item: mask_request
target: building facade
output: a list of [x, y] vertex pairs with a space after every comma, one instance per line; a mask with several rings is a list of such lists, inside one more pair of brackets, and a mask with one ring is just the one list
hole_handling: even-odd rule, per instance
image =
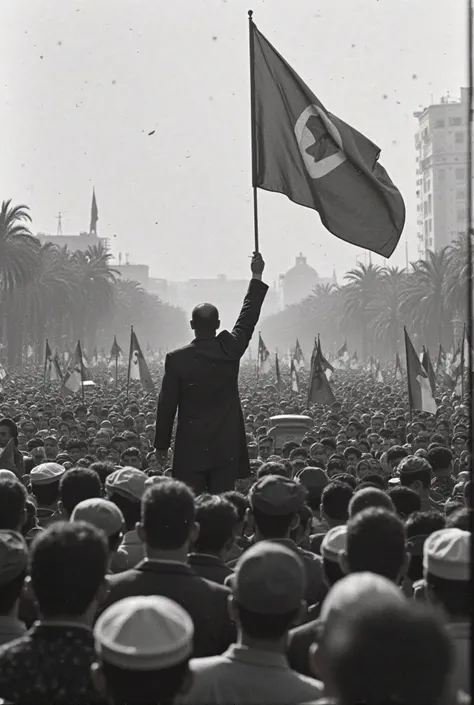
[[43, 233], [38, 233], [36, 236], [42, 245], [48, 243], [54, 244], [61, 248], [66, 247], [71, 251], [86, 251], [88, 247], [101, 244], [102, 243], [107, 249], [109, 246], [109, 242], [107, 238], [100, 238], [95, 235], [84, 232], [74, 235], [54, 235]]
[[321, 278], [315, 269], [308, 265], [306, 257], [301, 254], [295, 258], [295, 265], [284, 274], [280, 276], [280, 283], [282, 298], [282, 303], [284, 307], [299, 303], [309, 295], [317, 285], [336, 283], [330, 278]]
[[468, 89], [461, 88], [461, 100], [457, 101], [443, 97], [438, 104], [431, 105], [413, 114], [418, 120], [418, 129], [415, 137], [416, 155], [417, 233], [417, 257], [424, 259], [428, 250], [437, 251], [448, 245], [461, 234], [467, 232], [467, 190], [468, 136], [467, 132], [468, 110]]

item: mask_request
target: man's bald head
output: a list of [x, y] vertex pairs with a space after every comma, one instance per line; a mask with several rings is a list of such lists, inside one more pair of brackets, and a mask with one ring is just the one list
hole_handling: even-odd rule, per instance
[[214, 335], [219, 327], [220, 325], [218, 309], [213, 305], [206, 302], [195, 307], [192, 313], [191, 328], [199, 335]]

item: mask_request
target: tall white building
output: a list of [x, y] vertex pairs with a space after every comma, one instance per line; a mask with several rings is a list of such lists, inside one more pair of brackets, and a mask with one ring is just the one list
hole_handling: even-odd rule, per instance
[[439, 102], [413, 114], [419, 123], [415, 139], [416, 150], [417, 234], [418, 258], [425, 258], [427, 250], [437, 251], [450, 244], [460, 234], [467, 231], [467, 154], [468, 88], [461, 88], [461, 100], [457, 101], [444, 97]]

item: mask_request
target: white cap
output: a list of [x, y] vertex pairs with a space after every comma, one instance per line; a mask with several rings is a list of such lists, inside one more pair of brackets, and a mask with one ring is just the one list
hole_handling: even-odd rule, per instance
[[101, 530], [109, 537], [113, 536], [119, 532], [124, 524], [125, 520], [121, 511], [114, 503], [106, 499], [100, 498], [90, 498], [82, 501], [75, 507], [70, 518], [73, 521], [84, 521], [89, 523]]
[[0, 480], [2, 479], [6, 479], [11, 480], [13, 479], [18, 481], [18, 478], [13, 471], [6, 469], [0, 469]]
[[455, 528], [445, 528], [432, 533], [425, 541], [423, 555], [423, 566], [425, 570], [435, 576], [449, 580], [466, 581], [470, 580], [471, 546], [471, 536], [470, 532]]
[[165, 597], [152, 595], [129, 597], [116, 602], [104, 611], [98, 619], [94, 628], [94, 635], [96, 652], [104, 661], [125, 670], [148, 671], [165, 669], [183, 662], [190, 657], [193, 649], [194, 626], [191, 618], [187, 612], [175, 602]]
[[322, 557], [335, 562], [339, 562], [339, 554], [346, 549], [347, 537], [347, 525], [342, 525], [331, 528], [325, 535], [321, 544], [321, 555]]
[[59, 480], [66, 470], [62, 465], [54, 462], [46, 462], [34, 467], [29, 474], [31, 484], [42, 485], [51, 484]]
[[142, 471], [130, 466], [126, 466], [108, 475], [105, 482], [105, 489], [108, 494], [117, 493], [128, 499], [140, 501], [145, 491], [145, 483], [147, 479], [147, 475]]

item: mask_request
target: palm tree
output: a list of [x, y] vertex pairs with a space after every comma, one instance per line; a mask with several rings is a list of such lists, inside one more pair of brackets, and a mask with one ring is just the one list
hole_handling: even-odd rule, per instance
[[0, 302], [1, 306], [0, 319], [0, 332], [1, 338], [6, 338], [8, 365], [14, 365], [19, 359], [22, 343], [21, 338], [20, 313], [18, 303], [15, 297], [15, 291], [20, 287], [25, 285], [32, 277], [39, 245], [38, 241], [31, 233], [26, 224], [32, 220], [25, 205], [11, 206], [11, 200], [2, 201], [0, 212]]
[[377, 295], [369, 305], [370, 309], [370, 327], [374, 334], [378, 350], [383, 351], [390, 360], [398, 350], [403, 331], [402, 327], [401, 308], [402, 292], [406, 277], [405, 270], [395, 267], [386, 267], [381, 270], [380, 282], [377, 288]]
[[467, 236], [463, 235], [450, 245], [447, 249], [448, 259], [448, 269], [446, 277], [445, 286], [446, 300], [447, 306], [451, 309], [453, 316], [457, 315], [463, 321], [467, 321], [467, 298], [470, 288], [470, 284], [468, 280], [468, 249]]
[[347, 272], [344, 278], [348, 283], [342, 288], [344, 303], [344, 322], [354, 330], [354, 326], [359, 332], [360, 349], [362, 350], [362, 357], [364, 361], [372, 347], [369, 337], [369, 326], [373, 312], [373, 303], [378, 294], [381, 274], [381, 270], [378, 265], [358, 263], [357, 267]]

